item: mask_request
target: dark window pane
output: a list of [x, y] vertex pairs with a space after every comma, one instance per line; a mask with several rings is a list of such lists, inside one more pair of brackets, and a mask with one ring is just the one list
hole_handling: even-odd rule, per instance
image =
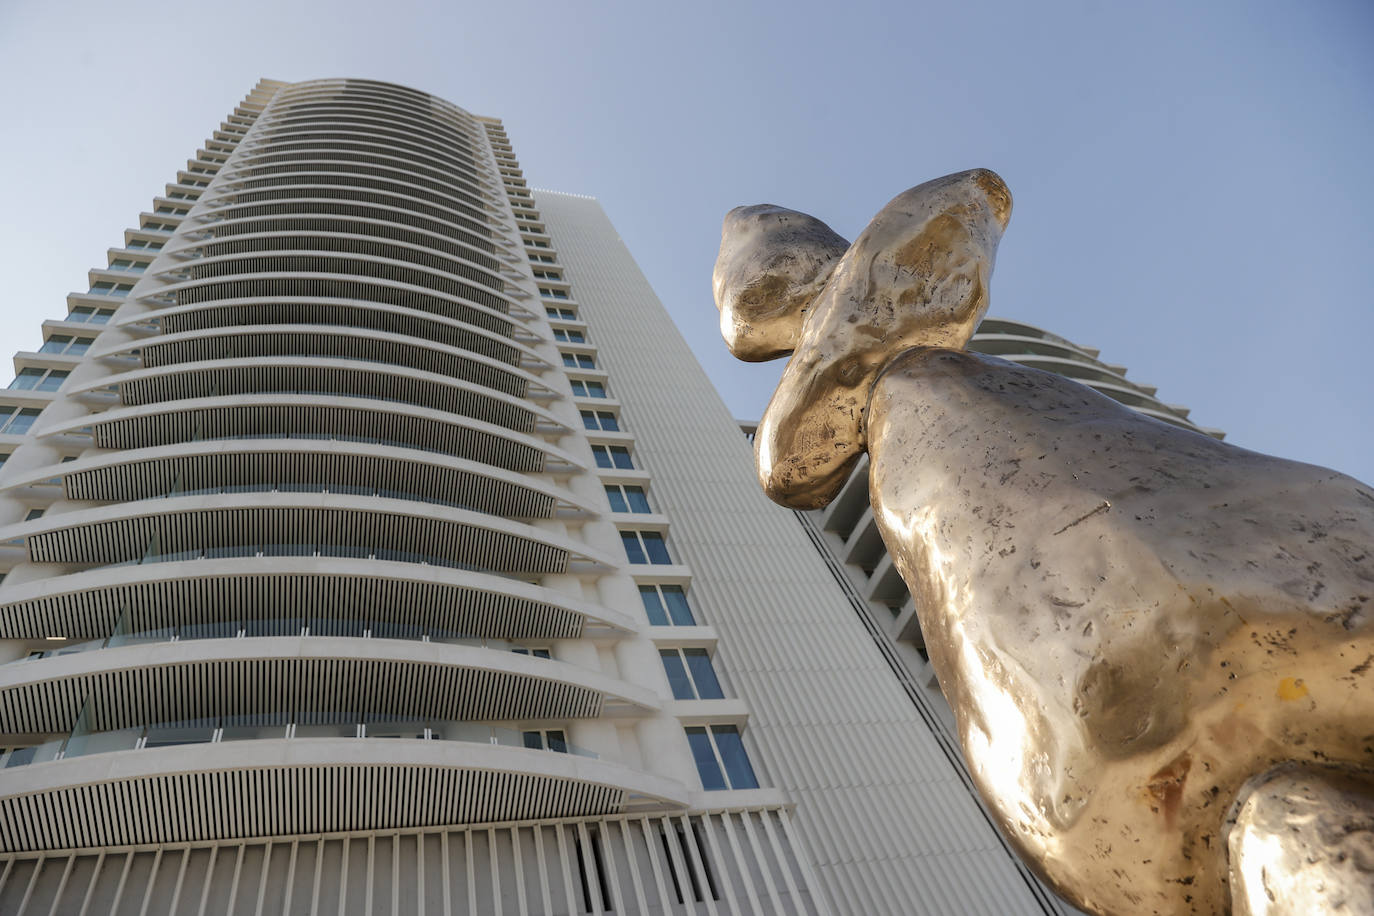
[[677, 650], [671, 649], [661, 649], [660, 654], [674, 698], [685, 700], [696, 699], [691, 680], [680, 656]]
[[657, 626], [666, 626], [669, 622], [657, 588], [650, 585], [640, 585], [639, 590], [646, 614], [651, 624]]
[[59, 370], [54, 370], [41, 380], [37, 386], [36, 390], [41, 391], [50, 392], [58, 390], [69, 374], [67, 371]]
[[595, 361], [591, 356], [584, 354], [577, 354], [577, 362], [580, 367], [587, 368], [595, 368]]
[[719, 790], [727, 788], [724, 777], [712, 751], [709, 738], [704, 727], [686, 727], [686, 732], [693, 755], [704, 789], [709, 790]]
[[599, 428], [597, 417], [592, 411], [580, 411], [581, 418], [585, 429], [594, 430]]
[[561, 353], [563, 364], [568, 367], [576, 367], [576, 361], [574, 355], [566, 353]]
[[617, 512], [622, 513], [630, 511], [620, 487], [616, 486], [606, 486], [605, 491], [611, 506], [613, 512]]
[[33, 425], [39, 413], [39, 409], [26, 408], [21, 410], [16, 414], [7, 427], [3, 429], [4, 434], [17, 435], [26, 433]]
[[525, 731], [523, 734], [523, 742], [525, 747], [531, 749], [543, 749], [543, 739], [541, 733], [537, 731]]
[[606, 412], [597, 412], [596, 415], [600, 421], [600, 428], [609, 431], [620, 431], [617, 417], [613, 414]]
[[723, 698], [723, 691], [715, 674], [707, 650], [699, 648], [689, 648], [682, 651], [688, 669], [699, 698], [704, 699], [718, 699]]
[[641, 532], [645, 550], [648, 556], [650, 563], [664, 565], [672, 563], [661, 534], [654, 532]]
[[731, 724], [726, 726], [711, 726], [711, 732], [714, 737], [732, 789], [747, 789], [758, 788], [758, 783], [749, 761], [737, 728]]
[[602, 468], [611, 468], [614, 466], [611, 454], [604, 446], [593, 446], [592, 449], [597, 467]]
[[668, 614], [673, 625], [682, 626], [695, 625], [695, 621], [683, 589], [676, 585], [663, 585], [662, 589], [663, 597], [666, 602]]
[[551, 751], [562, 753], [567, 753], [567, 743], [564, 733], [560, 730], [550, 730], [546, 733], [548, 748]]
[[13, 390], [27, 390], [35, 388], [38, 384], [39, 380], [43, 378], [46, 370], [34, 368], [26, 368], [21, 370], [8, 387]]
[[611, 446], [609, 450], [613, 459], [614, 466], [619, 469], [634, 469], [630, 454], [627, 448], [619, 446]]
[[632, 564], [643, 565], [649, 562], [645, 554], [636, 532], [620, 532], [628, 560]]
[[640, 513], [646, 513], [651, 512], [643, 488], [635, 486], [627, 486], [624, 489], [628, 504], [628, 511]]
[[602, 383], [595, 381], [589, 381], [585, 383], [588, 396], [598, 398], [604, 398], [607, 396], [605, 387]]

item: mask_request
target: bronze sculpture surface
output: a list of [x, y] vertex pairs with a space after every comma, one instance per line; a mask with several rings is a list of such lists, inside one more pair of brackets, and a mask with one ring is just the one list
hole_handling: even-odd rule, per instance
[[[1371, 900], [1374, 860], [1374, 488], [1329, 470], [1254, 453], [1143, 416], [1070, 380], [962, 350], [986, 312], [995, 249], [1011, 213], [1011, 195], [995, 173], [978, 169], [929, 182], [895, 197], [851, 246], [810, 216], [770, 206], [736, 209], [726, 219], [714, 285], [725, 341], [744, 360], [792, 356], [755, 436], [759, 480], [771, 498], [794, 509], [822, 507], [835, 495], [863, 450], [870, 453], [870, 496], [879, 529], [916, 602], [928, 653], [955, 713], [966, 757], [983, 797], [1023, 856], [1073, 903], [1094, 913], [1228, 913], [1308, 913]], [[1341, 824], [1349, 828], [1344, 847], [1330, 839]]]

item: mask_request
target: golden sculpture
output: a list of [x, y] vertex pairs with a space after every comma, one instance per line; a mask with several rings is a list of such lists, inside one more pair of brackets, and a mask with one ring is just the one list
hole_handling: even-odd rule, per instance
[[1333, 471], [1253, 453], [1143, 416], [1068, 379], [962, 350], [985, 313], [996, 247], [1011, 212], [1011, 196], [998, 175], [976, 169], [917, 186], [889, 202], [851, 246], [810, 216], [770, 206], [740, 208], [727, 215], [714, 282], [724, 337], [735, 355], [752, 360], [792, 355], [755, 436], [759, 480], [772, 499], [791, 508], [819, 508], [833, 498], [863, 450], [870, 453], [870, 497], [878, 527], [916, 603], [931, 662], [956, 715], [962, 745], [979, 789], [1009, 838], [1050, 884], [1079, 907], [1100, 914], [1316, 913], [1371, 900], [1374, 866], [1374, 489]]

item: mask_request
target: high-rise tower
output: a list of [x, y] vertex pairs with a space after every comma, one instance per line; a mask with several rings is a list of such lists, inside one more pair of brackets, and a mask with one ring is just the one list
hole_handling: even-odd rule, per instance
[[67, 318], [45, 323], [42, 348], [16, 356], [17, 374], [0, 411], [0, 912], [836, 912], [1043, 913], [1058, 906], [1009, 854], [948, 759], [940, 731], [911, 697], [794, 516], [767, 503], [754, 481], [747, 443], [593, 199], [529, 191], [501, 124], [405, 87], [359, 80], [259, 83], [69, 303]]

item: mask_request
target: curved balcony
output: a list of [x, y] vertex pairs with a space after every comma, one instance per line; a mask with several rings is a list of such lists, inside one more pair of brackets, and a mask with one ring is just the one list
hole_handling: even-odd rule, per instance
[[376, 444], [360, 449], [357, 443], [270, 440], [205, 441], [99, 454], [11, 478], [6, 485], [7, 490], [61, 480], [66, 499], [109, 503], [221, 492], [330, 492], [413, 500], [512, 518], [532, 519], [552, 517], [556, 511], [594, 518], [598, 511], [554, 483], [471, 461]]
[[272, 126], [295, 126], [305, 124], [337, 124], [394, 130], [398, 127], [405, 127], [408, 135], [417, 140], [431, 140], [436, 146], [446, 149], [458, 149], [471, 157], [474, 147], [481, 141], [476, 141], [468, 130], [454, 126], [433, 115], [391, 106], [376, 105], [358, 100], [338, 100], [330, 102], [321, 100], [309, 102], [291, 102], [273, 107], [266, 122]]
[[308, 132], [301, 132], [300, 136], [279, 138], [269, 143], [244, 149], [233, 167], [248, 166], [264, 157], [279, 161], [303, 154], [310, 156], [326, 151], [330, 156], [341, 156], [352, 161], [374, 162], [385, 165], [399, 163], [417, 172], [440, 178], [445, 182], [464, 189], [478, 198], [494, 203], [502, 198], [495, 184], [480, 171], [466, 168], [460, 170], [431, 151], [426, 153], [422, 148], [398, 148], [380, 139], [362, 133], [341, 137], [336, 135], [323, 139]]
[[332, 170], [371, 174], [373, 169], [379, 169], [389, 176], [435, 190], [449, 190], [466, 194], [474, 206], [487, 207], [492, 206], [492, 196], [481, 187], [456, 175], [452, 171], [430, 167], [410, 159], [388, 155], [368, 147], [358, 148], [351, 144], [332, 143], [319, 145], [293, 144], [287, 149], [279, 149], [276, 145], [246, 152], [224, 174], [228, 181], [239, 175], [248, 176], [288, 172], [301, 164], [312, 166], [329, 165]]
[[660, 709], [660, 701], [651, 690], [562, 661], [479, 646], [397, 639], [294, 635], [145, 642], [0, 666], [0, 734], [30, 736], [110, 733], [151, 723], [230, 718], [250, 722], [362, 721], [380, 718], [424, 722], [551, 721], [596, 718], [613, 711], [618, 715], [644, 715]]
[[377, 190], [352, 182], [339, 181], [331, 182], [309, 180], [313, 176], [303, 176], [301, 181], [284, 182], [277, 186], [256, 189], [246, 188], [217, 187], [214, 193], [205, 195], [206, 202], [217, 208], [226, 204], [248, 204], [292, 200], [304, 197], [323, 200], [341, 201], [384, 206], [418, 215], [438, 222], [450, 224], [479, 237], [491, 231], [482, 214], [475, 220], [453, 207], [436, 205], [412, 195], [394, 190]]
[[481, 222], [486, 220], [489, 212], [480, 200], [475, 207], [469, 195], [446, 190], [434, 190], [416, 182], [380, 175], [373, 171], [351, 171], [344, 169], [298, 167], [275, 174], [248, 174], [239, 170], [218, 185], [213, 193], [215, 200], [225, 196], [233, 196], [267, 188], [309, 186], [314, 188], [337, 187], [362, 189], [399, 196], [428, 203], [454, 214], [454, 219], [461, 217]]
[[[219, 258], [269, 254], [276, 257], [283, 253], [334, 253], [375, 258], [381, 263], [410, 266], [464, 279], [484, 286], [499, 294], [505, 290], [505, 280], [498, 272], [474, 266], [466, 259], [436, 253], [428, 247], [377, 238], [369, 234], [353, 234], [314, 232], [244, 234], [203, 244], [196, 249], [182, 249], [176, 253], [196, 255], [207, 263]], [[184, 269], [184, 264], [169, 265], [169, 270]]]
[[298, 160], [276, 164], [242, 163], [224, 175], [217, 192], [291, 185], [338, 186], [366, 188], [401, 194], [452, 208], [474, 219], [483, 220], [495, 209], [471, 191], [457, 185], [423, 177], [410, 171], [373, 165], [363, 166], [331, 159], [328, 153], [322, 152], [312, 159]]
[[203, 557], [314, 556], [391, 559], [527, 577], [566, 572], [573, 557], [609, 570], [620, 564], [566, 536], [518, 522], [461, 509], [379, 497], [281, 492], [266, 492], [172, 497], [54, 514], [0, 528], [0, 542], [24, 538], [31, 562], [91, 566], [176, 561]]
[[226, 630], [284, 632], [289, 627], [323, 633], [358, 630], [440, 640], [463, 634], [482, 639], [543, 640], [580, 638], [590, 628], [614, 635], [633, 631], [637, 624], [624, 614], [544, 587], [473, 571], [389, 561], [318, 556], [209, 559], [102, 568], [5, 586], [0, 611], [0, 639], [45, 640], [59, 633], [67, 642], [52, 652], [62, 654], [94, 641], [98, 647], [130, 640], [183, 638]]
[[509, 470], [535, 472], [544, 470], [550, 457], [572, 469], [583, 469], [582, 461], [536, 438], [495, 424], [438, 410], [388, 401], [368, 402], [346, 396], [283, 394], [221, 395], [107, 410], [93, 417], [85, 415], [42, 428], [39, 437], [87, 436], [101, 449], [130, 449], [204, 440], [277, 438], [281, 439], [326, 440], [395, 446], [460, 457]]
[[325, 358], [262, 357], [258, 358], [218, 360], [126, 372], [96, 380], [84, 387], [69, 389], [72, 395], [107, 387], [117, 389], [121, 404], [130, 406], [222, 396], [274, 393], [316, 394], [395, 402], [466, 416], [523, 433], [533, 432], [540, 421], [562, 430], [563, 424], [546, 412], [518, 398], [459, 379], [416, 370], [393, 371], [380, 364]]
[[146, 312], [115, 323], [116, 328], [127, 325], [153, 325], [165, 335], [233, 327], [254, 327], [270, 325], [304, 325], [347, 328], [372, 331], [428, 341], [458, 350], [482, 354], [507, 365], [516, 366], [525, 363], [544, 368], [550, 365], [528, 346], [494, 332], [459, 321], [399, 306], [365, 302], [274, 299], [267, 301], [244, 300], [172, 307]]
[[322, 111], [294, 110], [290, 106], [275, 107], [261, 119], [257, 137], [269, 141], [275, 131], [309, 129], [338, 129], [356, 133], [400, 139], [416, 145], [432, 148], [465, 164], [469, 170], [478, 171], [480, 166], [474, 154], [475, 144], [460, 131], [442, 124], [438, 119], [427, 119], [402, 110], [388, 113], [384, 116], [347, 105], [336, 105]]
[[298, 738], [188, 745], [77, 757], [8, 771], [5, 796], [0, 797], [0, 848], [6, 851], [203, 840], [262, 835], [297, 835], [348, 830], [401, 828], [619, 813], [629, 804], [685, 809], [689, 791], [681, 784], [612, 762], [575, 755], [467, 741]]
[[[401, 334], [347, 327], [316, 327], [294, 323], [220, 327], [173, 333], [142, 341], [125, 342], [96, 354], [103, 358], [136, 352], [146, 369], [162, 368], [227, 359], [266, 357], [315, 359], [320, 358], [371, 363], [424, 372], [469, 382], [519, 398], [530, 397], [553, 398], [558, 395], [535, 376], [487, 354], [422, 341]], [[484, 349], [496, 349], [489, 338], [470, 334], [471, 342]]]
[[379, 244], [388, 239], [417, 249], [437, 252], [482, 268], [494, 277], [503, 269], [501, 265], [492, 255], [495, 246], [470, 236], [470, 243], [456, 240], [453, 236], [412, 228], [373, 218], [320, 215], [300, 215], [292, 214], [255, 218], [225, 218], [198, 229], [197, 234], [207, 238], [182, 238], [186, 245], [167, 249], [168, 253], [176, 255], [197, 254], [201, 248], [218, 240], [228, 240], [246, 236], [270, 237], [303, 232], [346, 238], [360, 238]]
[[[312, 276], [345, 277], [365, 277], [369, 282], [384, 281], [395, 287], [431, 291], [475, 303], [494, 314], [487, 319], [486, 327], [503, 323], [496, 316], [506, 317], [511, 304], [506, 297], [488, 287], [475, 287], [445, 271], [377, 255], [355, 251], [343, 252], [301, 250], [251, 252], [204, 257], [183, 265], [172, 265], [173, 277], [184, 272], [190, 281], [227, 278], [245, 278], [261, 274], [276, 275], [307, 274]], [[183, 289], [186, 284], [174, 283], [159, 293]]]
[[392, 150], [393, 155], [408, 154], [420, 157], [423, 161], [432, 162], [479, 181], [483, 170], [473, 161], [451, 153], [440, 145], [411, 142], [405, 133], [371, 128], [363, 129], [354, 125], [340, 124], [331, 125], [321, 124], [274, 127], [263, 125], [255, 136], [255, 149], [268, 148], [283, 148], [293, 143], [305, 142], [320, 144], [371, 142], [381, 147]]
[[202, 216], [211, 221], [196, 227], [198, 233], [213, 232], [219, 225], [219, 221], [256, 218], [282, 218], [335, 217], [368, 219], [410, 228], [453, 239], [472, 248], [492, 253], [496, 250], [489, 237], [469, 231], [451, 222], [417, 214], [403, 207], [338, 199], [325, 195], [312, 194], [310, 188], [306, 187], [277, 197], [267, 203], [255, 202], [225, 201], [206, 206]]

